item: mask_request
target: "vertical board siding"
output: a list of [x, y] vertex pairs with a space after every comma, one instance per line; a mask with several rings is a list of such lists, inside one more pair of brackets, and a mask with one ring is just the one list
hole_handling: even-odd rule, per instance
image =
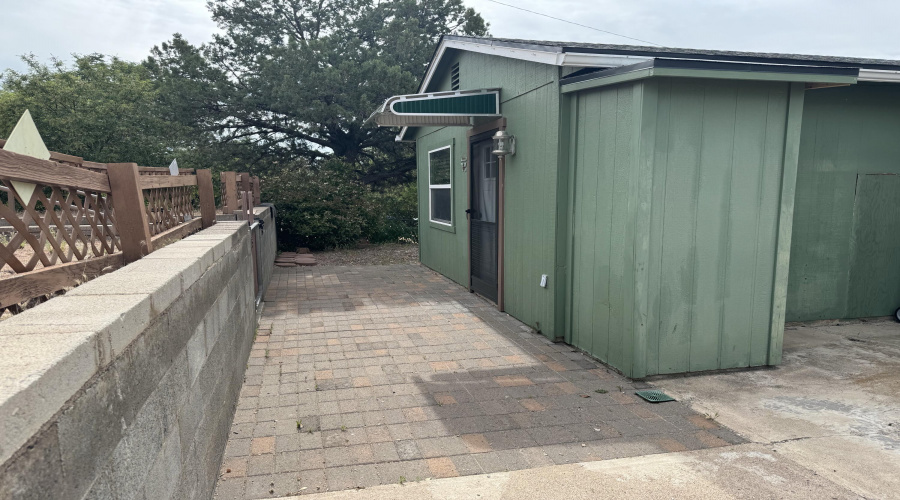
[[635, 89], [640, 87], [640, 83], [630, 86], [623, 86], [618, 89], [615, 111], [615, 146], [612, 201], [609, 269], [610, 279], [608, 298], [611, 311], [608, 331], [606, 336], [607, 344], [607, 359], [615, 366], [628, 366], [626, 360], [630, 358], [634, 297], [634, 278], [633, 257], [634, 253], [633, 212], [633, 174], [638, 167], [633, 143], [637, 140], [633, 123], [637, 119], [633, 105]]
[[[449, 90], [449, 79], [444, 73], [457, 60], [460, 64], [460, 89], [501, 88], [501, 112], [507, 120], [508, 131], [517, 137], [517, 155], [507, 158], [505, 184], [504, 274], [505, 311], [551, 338], [564, 334], [556, 331], [555, 300], [557, 174], [560, 104], [558, 88], [558, 68], [551, 66], [468, 52], [456, 52], [445, 56], [429, 92]], [[448, 127], [443, 129], [423, 128], [417, 132], [417, 151], [420, 218], [419, 229], [420, 259], [423, 264], [467, 287], [469, 279], [467, 201], [467, 172], [463, 172], [459, 162], [462, 157], [468, 157], [466, 127]], [[453, 159], [454, 233], [432, 228], [428, 221], [427, 151], [454, 139], [455, 143]], [[548, 288], [539, 287], [541, 274], [549, 275]]]
[[[554, 289], [556, 282], [554, 275], [556, 256], [555, 234], [556, 230], [557, 168], [559, 96], [556, 85], [547, 85], [502, 103], [503, 113], [507, 120], [507, 130], [517, 138], [516, 156], [507, 157], [505, 172], [505, 238], [504, 253], [505, 311], [553, 339], [563, 332], [554, 332], [555, 310]], [[549, 276], [548, 288], [539, 286], [542, 273]]]
[[574, 218], [571, 212], [571, 201], [574, 197], [574, 186], [571, 180], [574, 167], [577, 144], [578, 100], [576, 95], [560, 95], [559, 116], [560, 124], [557, 157], [557, 187], [555, 267], [554, 293], [555, 339], [571, 343], [571, 328], [567, 328], [567, 323], [571, 317], [572, 304], [569, 298], [571, 287], [571, 266], [572, 244], [571, 237]]
[[[762, 167], [759, 173], [759, 210], [756, 229], [756, 252], [751, 325], [762, 325], [771, 320], [774, 295], [774, 287], [764, 285], [773, 278], [773, 270], [776, 264], [776, 254], [772, 249], [776, 248], [778, 231], [777, 226], [769, 224], [769, 220], [777, 220], [781, 207], [776, 203], [768, 202], [773, 193], [781, 193], [784, 155], [784, 143], [786, 136], [786, 99], [785, 90], [776, 87], [770, 88], [767, 110], [765, 144], [782, 145], [778, 147], [765, 147], [762, 156]], [[768, 361], [770, 339], [773, 333], [762, 328], [751, 328], [750, 366], [765, 365]]]
[[[690, 356], [690, 372], [705, 369], [711, 365], [718, 366], [720, 345], [719, 338], [722, 333], [722, 315], [725, 299], [724, 291], [726, 274], [728, 235], [731, 203], [731, 182], [735, 142], [741, 139], [735, 135], [737, 94], [737, 87], [732, 85], [715, 85], [704, 89], [703, 113], [701, 131], [696, 210], [694, 240], [694, 307], [692, 311], [692, 324]], [[734, 282], [737, 276], [731, 276], [730, 281]], [[759, 122], [752, 124], [761, 128]]]
[[[900, 174], [900, 90], [890, 84], [863, 84], [846, 87], [807, 91], [803, 117], [787, 304], [787, 321], [801, 321], [890, 315], [900, 304], [900, 286], [894, 277], [900, 268], [894, 250], [900, 243], [900, 232], [888, 230], [875, 238], [873, 232], [895, 208], [879, 197], [891, 180], [866, 177], [870, 174]], [[881, 211], [867, 211], [873, 206], [881, 206]], [[875, 186], [883, 180], [884, 186]]]
[[865, 292], [851, 294], [848, 298], [847, 315], [853, 317], [871, 315], [870, 311], [892, 311], [900, 306], [900, 269], [896, 259], [900, 254], [900, 240], [897, 236], [897, 224], [900, 219], [900, 174], [867, 174], [858, 176], [853, 223], [854, 232], [851, 241], [850, 277], [849, 288]]
[[653, 142], [645, 142], [645, 149], [650, 149], [652, 183], [650, 201], [649, 267], [647, 285], [647, 313], [645, 339], [646, 345], [644, 370], [645, 374], [648, 367], [659, 367], [660, 349], [660, 339], [662, 323], [662, 310], [661, 305], [664, 298], [661, 285], [663, 278], [663, 249], [662, 245], [665, 211], [657, 209], [658, 206], [667, 206], [666, 190], [668, 173], [669, 133], [671, 110], [671, 85], [662, 85], [657, 81], [652, 81], [649, 85], [656, 97], [654, 107], [646, 111], [649, 115], [646, 120], [654, 120], [655, 130]]
[[654, 212], [661, 211], [659, 298], [659, 328], [648, 334], [648, 353], [656, 353], [648, 360], [647, 375], [766, 364], [767, 357], [752, 356], [754, 342], [760, 338], [768, 349], [770, 327], [778, 216], [781, 204], [781, 182], [788, 99], [788, 84], [664, 79], [659, 81], [660, 91], [657, 135], [656, 150], [655, 181], [665, 185], [654, 198]]
[[[762, 194], [762, 181], [767, 128], [758, 125], [767, 122], [769, 94], [765, 88], [751, 88], [742, 90], [741, 99], [737, 100], [736, 115], [743, 118], [735, 123], [734, 135], [745, 139], [734, 144], [733, 156], [734, 160], [729, 188], [730, 200], [728, 211], [727, 245], [723, 276], [736, 276], [743, 272], [753, 273], [757, 260], [760, 212], [747, 210], [746, 207], [759, 206]], [[749, 286], [735, 279], [724, 280], [723, 297], [727, 298], [722, 306], [721, 343], [719, 347], [719, 363], [722, 368], [728, 368], [752, 365], [750, 357], [753, 320], [754, 299], [757, 278], [753, 278]], [[742, 269], [749, 263], [755, 264], [751, 269]], [[772, 303], [770, 298], [765, 304]]]
[[657, 79], [639, 83], [612, 86], [577, 94], [578, 119], [575, 142], [572, 203], [571, 343], [633, 377], [764, 364], [768, 363], [776, 249], [787, 122], [788, 85], [783, 83], [718, 81], [694, 79]]
[[659, 245], [659, 328], [648, 333], [648, 359], [647, 375], [767, 364], [768, 357], [753, 356], [755, 342], [763, 341], [763, 354], [769, 346], [778, 219], [781, 203], [781, 184], [788, 101], [788, 84], [775, 83], [661, 79], [660, 88], [657, 139], [656, 164], [654, 181], [666, 185], [654, 197], [654, 212], [661, 211], [661, 235]]
[[612, 87], [579, 94], [577, 134], [573, 179], [574, 192], [573, 205], [571, 295], [572, 304], [571, 334], [572, 344], [630, 375], [624, 360], [630, 359], [632, 350], [631, 333], [633, 325], [634, 281], [633, 259], [634, 251], [634, 207], [631, 193], [636, 163], [636, 121], [634, 101], [636, 84]]
[[615, 93], [607, 93], [594, 99], [585, 99], [584, 123], [585, 131], [582, 141], [584, 154], [583, 161], [584, 169], [577, 169], [585, 175], [576, 181], [582, 191], [579, 205], [586, 210], [576, 209], [576, 215], [582, 212], [581, 225], [576, 228], [576, 235], [581, 237], [582, 266], [578, 267], [579, 276], [575, 277], [575, 281], [582, 284], [578, 289], [583, 295], [580, 310], [582, 314], [579, 324], [582, 329], [579, 347], [593, 353], [602, 359], [607, 360], [608, 338], [607, 334], [610, 312], [609, 285], [610, 224], [612, 183], [609, 175], [602, 176], [597, 166], [605, 159], [608, 165], [616, 147], [612, 140], [615, 127]]
[[[460, 168], [460, 158], [467, 155], [465, 129], [448, 127], [420, 136], [417, 140], [418, 187], [419, 217], [419, 238], [420, 260], [423, 264], [464, 286], [468, 286], [468, 252], [466, 211], [467, 206], [466, 175]], [[453, 232], [433, 227], [430, 221], [428, 170], [428, 151], [452, 144], [452, 204]]]
[[659, 362], [658, 369], [648, 365], [649, 372], [668, 373], [689, 371], [690, 348], [693, 316], [695, 276], [695, 242], [701, 137], [703, 129], [704, 91], [702, 86], [692, 81], [661, 81], [660, 86], [669, 88], [668, 101], [671, 127], [658, 132], [669, 136], [666, 164], [657, 166], [667, 171], [663, 206], [654, 208], [663, 210], [661, 279], [660, 286], [660, 321], [658, 342]]

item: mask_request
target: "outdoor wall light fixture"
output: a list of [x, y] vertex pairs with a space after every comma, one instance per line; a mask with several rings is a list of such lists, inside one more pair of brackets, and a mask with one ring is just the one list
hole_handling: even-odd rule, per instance
[[493, 135], [493, 147], [492, 154], [502, 157], [509, 155], [514, 156], [515, 154], [515, 136], [510, 135], [504, 130], [500, 130]]

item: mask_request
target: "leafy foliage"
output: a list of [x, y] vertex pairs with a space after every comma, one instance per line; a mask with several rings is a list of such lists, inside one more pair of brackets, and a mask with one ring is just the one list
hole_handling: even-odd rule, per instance
[[266, 176], [261, 182], [263, 199], [275, 204], [277, 211], [278, 241], [281, 248], [292, 249], [302, 246], [318, 249], [349, 245], [362, 238], [367, 219], [367, 201], [368, 187], [351, 177], [345, 164], [333, 159], [318, 168], [300, 167], [286, 168]]
[[263, 199], [277, 204], [280, 245], [287, 249], [302, 246], [321, 248], [354, 245], [358, 240], [395, 241], [399, 238], [416, 239], [415, 157], [413, 145], [394, 142], [395, 131], [363, 123], [366, 117], [390, 95], [415, 91], [441, 34], [487, 35], [488, 23], [460, 0], [209, 0], [208, 7], [223, 32], [204, 45], [194, 46], [178, 34], [153, 49], [149, 58], [140, 65], [97, 54], [75, 56], [71, 67], [54, 58], [48, 66], [27, 55], [25, 72], [6, 71], [0, 80], [0, 137], [7, 136], [25, 109], [30, 109], [49, 149], [103, 162], [134, 162], [148, 166], [165, 166], [176, 156], [181, 167], [251, 172], [262, 177]]
[[366, 232], [366, 236], [370, 242], [396, 242], [402, 238], [406, 241], [418, 241], [417, 210], [417, 191], [415, 182], [393, 186], [378, 190], [373, 190], [370, 195], [371, 204], [370, 217]]
[[67, 67], [60, 59], [52, 59], [50, 65], [41, 64], [34, 56], [22, 57], [28, 67], [28, 72], [4, 71], [0, 91], [0, 137], [7, 137], [25, 109], [29, 109], [48, 147], [53, 150], [102, 162], [135, 162], [145, 165], [163, 165], [170, 161], [173, 148], [178, 146], [179, 130], [162, 119], [157, 103], [158, 91], [146, 68], [141, 65], [95, 54], [75, 56], [73, 67]]
[[377, 2], [369, 0], [210, 0], [212, 15], [224, 32], [208, 44], [196, 48], [177, 34], [172, 40], [155, 48], [146, 65], [161, 85], [171, 119], [217, 136], [224, 141], [243, 141], [265, 151], [267, 157], [288, 160], [300, 157], [312, 162], [335, 157], [353, 166], [363, 183], [408, 182], [415, 165], [411, 146], [394, 142], [395, 131], [363, 124], [365, 119], [387, 96], [414, 91], [441, 34], [452, 32], [479, 35], [487, 33], [487, 23], [472, 9], [466, 9], [460, 0], [392, 0]]
[[397, 242], [400, 237], [417, 240], [416, 213], [416, 184], [408, 184], [379, 190], [356, 179], [351, 166], [333, 158], [315, 167], [297, 165], [270, 172], [261, 181], [263, 199], [276, 205], [279, 246], [287, 250], [303, 247], [318, 249], [352, 246], [361, 240], [376, 242]]

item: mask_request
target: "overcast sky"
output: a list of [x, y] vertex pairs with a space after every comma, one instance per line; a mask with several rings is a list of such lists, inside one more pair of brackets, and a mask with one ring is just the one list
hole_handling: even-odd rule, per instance
[[[894, 25], [900, 17], [900, 2], [886, 0], [592, 0], [501, 0], [507, 3], [621, 34], [669, 46], [712, 49], [802, 53], [900, 59], [900, 31]], [[5, 22], [0, 33], [0, 68], [23, 69], [18, 55], [32, 52], [44, 61], [52, 56], [67, 58], [71, 53], [101, 52], [136, 61], [144, 59], [153, 45], [171, 38], [172, 33], [180, 32], [192, 43], [198, 44], [208, 40], [216, 29], [202, 0], [0, 0], [0, 8]], [[474, 7], [490, 22], [492, 35], [500, 37], [590, 42], [635, 44], [639, 42], [578, 27], [483, 0], [464, 0], [467, 5]]]

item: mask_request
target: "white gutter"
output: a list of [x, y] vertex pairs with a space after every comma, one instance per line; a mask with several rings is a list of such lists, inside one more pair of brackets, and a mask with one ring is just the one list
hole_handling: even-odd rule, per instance
[[617, 67], [635, 64], [653, 59], [652, 57], [625, 55], [595, 54], [591, 53], [573, 53], [560, 53], [561, 58], [557, 65], [561, 66], [576, 67]]
[[900, 82], [900, 71], [890, 70], [878, 70], [861, 68], [859, 72], [858, 81], [883, 82], [891, 82], [896, 83]]

